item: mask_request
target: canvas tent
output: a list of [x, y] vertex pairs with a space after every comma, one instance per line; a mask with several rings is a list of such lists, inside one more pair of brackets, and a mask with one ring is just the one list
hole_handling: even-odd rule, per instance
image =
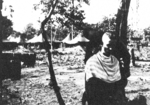
[[38, 35], [40, 36], [37, 35], [31, 39], [26, 42], [29, 43], [36, 43], [40, 42], [40, 43], [44, 41], [43, 36], [42, 38], [42, 34]]
[[[44, 42], [44, 39], [41, 33], [38, 37], [38, 35], [34, 35], [36, 36], [31, 39], [26, 42], [28, 43], [36, 43], [41, 42], [39, 43]], [[48, 41], [51, 42], [51, 39], [50, 36], [46, 35], [48, 36], [46, 36]], [[58, 41], [53, 38], [52, 42], [53, 41], [58, 42], [60, 41]]]
[[21, 37], [20, 36], [18, 37], [14, 37], [13, 34], [8, 37], [6, 38], [8, 39], [3, 40], [2, 43], [2, 49], [5, 50], [10, 50], [16, 48], [20, 43], [21, 45]]
[[69, 33], [66, 38], [62, 40], [62, 43], [67, 43], [71, 41], [71, 34]]
[[68, 44], [77, 44], [81, 42], [89, 42], [89, 40], [83, 36], [82, 35], [81, 33], [77, 35], [74, 39], [66, 41], [65, 43]]
[[16, 42], [17, 43], [21, 42], [21, 40], [20, 36], [18, 37], [14, 37], [11, 35], [6, 39], [10, 42]]

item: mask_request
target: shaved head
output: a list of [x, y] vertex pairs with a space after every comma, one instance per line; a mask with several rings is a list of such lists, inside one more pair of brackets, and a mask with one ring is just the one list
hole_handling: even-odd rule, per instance
[[102, 39], [103, 46], [102, 47], [103, 53], [108, 56], [110, 55], [112, 50], [114, 49], [116, 42], [116, 41], [112, 33], [108, 32], [107, 32], [103, 34]]
[[111, 40], [115, 40], [115, 38], [113, 34], [109, 32], [105, 32], [102, 37], [102, 42], [104, 43]]
[[111, 39], [111, 33], [107, 32], [103, 34], [102, 38], [102, 42], [103, 44], [108, 43]]

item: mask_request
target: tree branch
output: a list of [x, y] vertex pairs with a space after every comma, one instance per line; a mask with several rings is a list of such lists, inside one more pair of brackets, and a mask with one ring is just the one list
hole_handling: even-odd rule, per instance
[[51, 17], [51, 15], [52, 15], [57, 4], [59, 0], [56, 0], [54, 5], [52, 5], [52, 9], [48, 14], [47, 18], [44, 19], [41, 25], [43, 25], [40, 27], [44, 26], [45, 26], [45, 25]]
[[45, 48], [45, 49], [48, 55], [49, 66], [50, 80], [50, 85], [53, 86], [55, 93], [57, 97], [58, 101], [60, 105], [65, 105], [65, 104], [60, 93], [60, 90], [57, 84], [56, 78], [55, 75], [53, 68], [52, 60], [51, 53], [49, 50], [50, 46], [46, 36], [46, 33], [45, 26], [48, 21], [51, 17], [58, 2], [58, 0], [56, 0], [54, 5], [52, 6], [52, 10], [49, 12], [48, 17], [43, 20], [41, 24], [41, 27], [42, 35], [45, 41], [44, 40]]

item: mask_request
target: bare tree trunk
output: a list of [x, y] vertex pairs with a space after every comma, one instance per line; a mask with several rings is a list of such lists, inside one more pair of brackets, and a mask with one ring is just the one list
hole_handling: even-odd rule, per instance
[[127, 22], [129, 9], [130, 3], [131, 0], [121, 0], [121, 4], [118, 10], [116, 22], [116, 32], [117, 38], [119, 38], [123, 41], [126, 46], [127, 44]]
[[[123, 99], [124, 100], [126, 96], [125, 95], [125, 87], [127, 84], [128, 79], [127, 81], [127, 79], [130, 75], [130, 66], [129, 68], [130, 62], [130, 55], [127, 49], [127, 21], [129, 9], [130, 4], [130, 0], [121, 0], [121, 4], [118, 10], [116, 22], [116, 36], [118, 40], [119, 38], [118, 42], [121, 42], [121, 43], [119, 44], [121, 45], [121, 44], [122, 42], [122, 44], [122, 46], [120, 46], [119, 46], [118, 50], [120, 51], [121, 56], [120, 56], [122, 59], [122, 61], [121, 60], [119, 57], [120, 66], [121, 76], [122, 76], [121, 80], [123, 85], [120, 87], [122, 88], [120, 88], [123, 94], [121, 94], [125, 97], [121, 99]], [[121, 63], [121, 62], [123, 61], [123, 63]], [[119, 41], [120, 40], [122, 41]]]
[[[127, 41], [127, 22], [129, 9], [131, 0], [122, 0], [121, 3], [121, 5], [119, 9], [118, 8], [118, 12], [116, 22], [116, 29], [117, 37], [122, 40], [125, 45], [127, 46], [128, 42]], [[136, 66], [135, 61], [135, 57], [133, 56], [135, 56], [133, 52], [131, 55], [132, 62], [130, 62], [134, 65], [132, 66]]]
[[[1, 60], [2, 54], [2, 12], [1, 14], [2, 6], [2, 2], [4, 1], [0, 0], [0, 91], [2, 94], [2, 68], [1, 70], [2, 66], [2, 58]], [[2, 105], [2, 96], [0, 96], [0, 105]]]
[[65, 104], [60, 93], [60, 90], [57, 83], [55, 75], [53, 68], [52, 62], [51, 53], [49, 50], [49, 48], [50, 46], [48, 41], [46, 37], [46, 33], [45, 26], [48, 21], [51, 17], [51, 15], [52, 15], [55, 8], [58, 2], [58, 0], [55, 0], [55, 2], [52, 8], [52, 9], [49, 14], [47, 18], [45, 18], [41, 24], [41, 27], [42, 35], [45, 41], [44, 43], [45, 45], [45, 49], [48, 55], [49, 67], [49, 71], [51, 80], [51, 84], [53, 87], [57, 97], [58, 101], [60, 105], [65, 105]]

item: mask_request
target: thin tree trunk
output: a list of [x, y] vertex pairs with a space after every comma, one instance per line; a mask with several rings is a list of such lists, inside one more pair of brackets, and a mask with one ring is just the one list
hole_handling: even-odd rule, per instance
[[58, 0], [55, 0], [55, 2], [52, 8], [52, 9], [49, 14], [47, 18], [45, 18], [41, 24], [41, 27], [42, 35], [45, 41], [44, 40], [45, 48], [45, 49], [48, 55], [49, 67], [49, 71], [52, 84], [51, 82], [51, 84], [53, 87], [57, 97], [58, 101], [60, 105], [65, 105], [65, 104], [60, 93], [60, 90], [57, 83], [55, 75], [53, 68], [52, 62], [51, 53], [49, 50], [49, 48], [50, 46], [48, 41], [46, 37], [46, 33], [45, 26], [48, 21], [51, 17], [51, 15], [52, 15], [55, 8], [58, 2]]
[[[121, 0], [121, 4], [118, 10], [116, 21], [116, 31], [117, 39], [121, 40], [121, 42], [123, 42], [125, 46], [124, 47], [126, 48], [123, 48], [123, 46], [120, 48], [119, 49], [122, 55], [121, 56], [123, 57], [121, 57], [124, 63], [125, 64], [121, 64], [120, 68], [122, 76], [122, 80], [124, 81], [124, 86], [128, 85], [127, 84], [127, 77], [131, 76], [130, 75], [130, 70], [129, 66], [130, 62], [130, 56], [127, 50], [127, 22], [128, 14], [129, 10], [130, 0]], [[123, 93], [124, 97], [125, 100], [125, 87], [122, 87], [121, 89]]]
[[[1, 70], [2, 66], [2, 58], [1, 60], [2, 54], [2, 12], [1, 14], [2, 6], [2, 0], [0, 0], [0, 91], [2, 94], [2, 68]], [[2, 105], [2, 96], [0, 96], [0, 105]]]
[[130, 3], [131, 0], [121, 0], [121, 2], [120, 6], [118, 10], [116, 22], [116, 32], [117, 38], [121, 39], [124, 43], [126, 46], [127, 44], [127, 22], [129, 9]]

